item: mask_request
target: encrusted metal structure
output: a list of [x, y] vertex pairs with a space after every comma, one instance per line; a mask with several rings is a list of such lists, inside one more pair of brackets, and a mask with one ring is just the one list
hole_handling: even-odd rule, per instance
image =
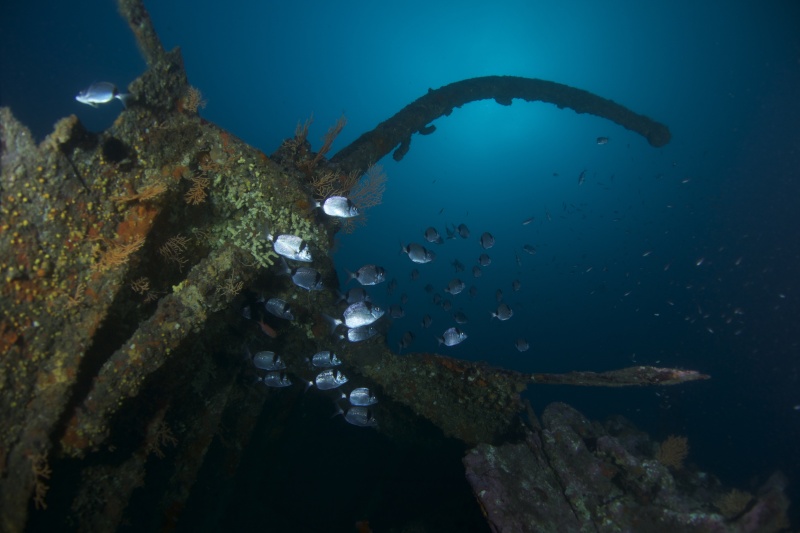
[[[8, 109], [0, 109], [0, 308], [0, 531], [23, 531], [41, 508], [68, 518], [77, 530], [113, 530], [123, 522], [128, 501], [136, 488], [145, 485], [158, 502], [163, 528], [176, 522], [214, 439], [237, 443], [225, 448], [226, 466], [237, 465], [267, 392], [252, 392], [252, 368], [242, 356], [247, 339], [262, 335], [256, 323], [243, 319], [239, 310], [257, 294], [277, 295], [292, 303], [297, 320], [277, 326], [275, 349], [284, 355], [291, 374], [307, 374], [305, 356], [329, 345], [328, 328], [319, 313], [335, 307], [336, 272], [327, 254], [340, 223], [312, 208], [312, 183], [324, 173], [359, 174], [399, 144], [398, 158], [407, 150], [412, 133], [432, 133], [426, 123], [468, 101], [489, 97], [507, 105], [512, 98], [539, 99], [606, 116], [643, 134], [656, 147], [669, 141], [669, 131], [664, 126], [589, 93], [550, 82], [512, 78], [477, 78], [433, 91], [328, 160], [311, 150], [300, 132], [270, 157], [196, 115], [201, 96], [188, 84], [179, 51], [164, 52], [141, 2], [120, 0], [120, 10], [131, 26], [149, 69], [128, 88], [133, 98], [110, 129], [96, 135], [85, 130], [75, 116], [64, 118], [38, 146]], [[665, 385], [706, 377], [696, 373], [643, 367], [605, 374], [525, 375], [439, 356], [418, 353], [396, 358], [380, 338], [341, 347], [347, 369], [378, 387], [388, 396], [469, 445], [500, 442], [519, 431], [520, 393], [533, 382], [606, 385]], [[281, 272], [266, 236], [266, 230], [301, 236], [310, 246], [327, 291], [301, 292]], [[147, 476], [147, 466], [169, 452], [170, 468], [155, 479]]]

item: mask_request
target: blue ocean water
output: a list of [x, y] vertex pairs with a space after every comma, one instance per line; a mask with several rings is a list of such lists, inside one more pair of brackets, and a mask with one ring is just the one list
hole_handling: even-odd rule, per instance
[[[550, 2], [438, 2], [292, 2], [236, 3], [177, 0], [145, 3], [166, 47], [181, 46], [189, 79], [209, 101], [202, 115], [269, 154], [313, 113], [310, 140], [317, 149], [327, 128], [344, 114], [349, 122], [333, 146], [332, 154], [432, 88], [479, 75], [511, 75], [541, 78], [588, 90], [670, 126], [672, 142], [656, 149], [637, 135], [603, 119], [544, 104], [517, 101], [507, 108], [489, 100], [470, 104], [437, 121], [434, 135], [414, 137], [405, 159], [380, 161], [389, 178], [382, 204], [368, 211], [368, 224], [339, 238], [334, 257], [344, 285], [347, 271], [369, 263], [381, 264], [399, 285], [391, 296], [383, 285], [372, 289], [373, 300], [384, 306], [398, 303], [406, 293], [405, 317], [393, 320], [387, 341], [394, 349], [405, 330], [417, 336], [409, 350], [436, 352], [528, 372], [604, 370], [640, 364], [697, 369], [712, 376], [712, 380], [664, 389], [578, 389], [566, 387], [530, 387], [527, 395], [537, 410], [552, 401], [566, 401], [594, 418], [623, 413], [657, 436], [688, 435], [693, 463], [744, 489], [779, 468], [791, 477], [794, 500], [798, 499], [800, 412], [798, 373], [800, 170], [800, 9], [795, 2]], [[73, 95], [93, 81], [108, 80], [124, 86], [145, 69], [129, 31], [111, 1], [82, 6], [49, 2], [5, 5], [0, 20], [0, 105], [7, 106], [42, 139], [59, 117], [74, 113], [91, 129], [103, 129], [118, 115], [119, 107], [86, 108]], [[438, 346], [435, 337], [452, 325], [455, 310], [466, 312], [468, 340], [455, 347]], [[472, 235], [439, 245], [424, 243], [423, 230], [465, 223]], [[399, 249], [410, 241], [424, 244], [438, 255], [430, 265], [414, 265]], [[482, 251], [477, 237], [487, 230], [497, 239], [480, 279], [470, 273]], [[445, 294], [444, 287], [456, 275], [479, 290], [476, 296]], [[505, 323], [491, 318], [499, 288], [515, 315]], [[446, 313], [422, 287], [429, 283], [454, 306]], [[519, 336], [531, 344], [523, 354], [513, 346]], [[419, 319], [428, 312], [433, 318], [431, 329], [422, 329]], [[452, 261], [464, 263], [466, 270], [456, 274]]]

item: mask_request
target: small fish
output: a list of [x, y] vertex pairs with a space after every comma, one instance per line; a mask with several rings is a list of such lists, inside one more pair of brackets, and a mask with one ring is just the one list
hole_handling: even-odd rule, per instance
[[402, 305], [405, 305], [408, 301], [408, 295], [404, 292], [405, 293], [401, 293], [400, 300]]
[[470, 232], [468, 228], [465, 224], [461, 223], [457, 228], [457, 231], [460, 237], [464, 239], [468, 238], [470, 234]]
[[464, 282], [458, 278], [454, 278], [449, 282], [447, 287], [444, 288], [444, 291], [449, 293], [452, 295], [456, 295], [460, 293], [464, 290], [465, 286]]
[[377, 334], [378, 332], [377, 328], [372, 325], [366, 325], [368, 326], [363, 326], [349, 329], [347, 332], [347, 339], [351, 342], [359, 342], [371, 338]]
[[443, 300], [441, 305], [443, 310], [445, 311], [449, 311], [452, 307], [452, 303], [450, 300], [446, 299], [444, 300]]
[[352, 390], [348, 397], [350, 404], [354, 406], [369, 406], [378, 403], [377, 399], [370, 391], [368, 387], [360, 387]]
[[473, 266], [472, 271], [473, 277], [476, 278], [481, 277], [482, 275], [482, 271], [480, 267], [476, 265], [477, 266]]
[[410, 277], [412, 281], [414, 281], [419, 278], [420, 273], [418, 269], [413, 269], [410, 274]]
[[406, 331], [398, 342], [398, 351], [402, 351], [402, 349], [406, 348], [411, 345], [416, 336], [410, 331]]
[[285, 234], [274, 237], [270, 234], [267, 234], [267, 239], [273, 243], [273, 250], [278, 254], [289, 259], [304, 262], [312, 262], [312, 257], [308, 245], [302, 238], [298, 236]]
[[269, 298], [264, 304], [265, 309], [274, 316], [288, 320], [294, 320], [295, 318], [287, 302], [279, 298]]
[[385, 281], [385, 268], [372, 264], [368, 264], [358, 269], [355, 273], [348, 271], [349, 279], [355, 279], [362, 285], [375, 285]]
[[373, 414], [372, 410], [364, 406], [353, 406], [348, 409], [344, 415], [345, 420], [350, 424], [361, 427], [377, 427], [378, 423]]
[[484, 253], [479, 256], [478, 261], [480, 265], [484, 267], [490, 265], [491, 263], [491, 259], [489, 255], [485, 253]]
[[466, 340], [467, 336], [463, 331], [456, 327], [451, 327], [445, 331], [441, 337], [436, 337], [440, 345], [443, 344], [449, 347], [456, 345]]
[[282, 269], [281, 274], [290, 276], [294, 284], [302, 288], [310, 291], [315, 290], [321, 290], [324, 288], [321, 273], [314, 269], [306, 267], [290, 268], [282, 258]]
[[603, 136], [599, 136], [601, 137], [597, 137], [596, 142], [599, 145], [604, 145], [608, 143], [610, 139], [610, 138]]
[[480, 239], [480, 243], [481, 247], [485, 249], [489, 249], [493, 247], [495, 243], [495, 238], [488, 232], [486, 232], [481, 235]]
[[396, 319], [404, 317], [405, 313], [404, 309], [399, 305], [395, 304], [389, 306], [388, 312], [390, 317]]
[[420, 245], [415, 243], [411, 243], [407, 246], [403, 246], [401, 243], [401, 250], [408, 255], [412, 262], [422, 264], [428, 263], [434, 260], [436, 256], [435, 253], [426, 249]]
[[454, 268], [456, 273], [464, 271], [464, 265], [457, 259], [456, 259], [451, 263]]
[[503, 292], [501, 289], [497, 289], [496, 292], [496, 300], [498, 303], [502, 302], [503, 298]]
[[366, 291], [363, 287], [357, 287], [349, 289], [346, 293], [340, 295], [339, 302], [345, 301], [346, 303], [351, 304], [363, 301], [371, 301], [369, 296]]
[[321, 202], [315, 202], [315, 207], [321, 207], [324, 213], [330, 216], [342, 218], [351, 218], [359, 215], [358, 209], [348, 198], [340, 196], [332, 196]]
[[424, 231], [424, 236], [427, 241], [431, 243], [441, 244], [444, 242], [442, 238], [438, 232], [434, 227], [429, 227]]
[[392, 278], [387, 285], [387, 292], [390, 296], [391, 295], [397, 287], [397, 282], [396, 278]]
[[467, 315], [464, 312], [460, 311], [456, 311], [458, 312], [454, 313], [453, 317], [456, 323], [460, 325], [463, 324], [467, 323], [468, 321]]
[[429, 328], [432, 322], [432, 318], [429, 314], [425, 314], [421, 320], [421, 327], [425, 328]]
[[342, 364], [342, 362], [334, 352], [330, 351], [320, 351], [312, 356], [311, 363], [314, 367], [323, 368], [328, 368], [338, 366]]
[[518, 292], [521, 288], [521, 282], [517, 279], [516, 279], [512, 281], [512, 287], [513, 291]]
[[273, 387], [287, 387], [293, 384], [286, 373], [282, 371], [275, 371], [273, 372], [269, 372], [264, 376], [260, 379], [266, 386]]
[[584, 183], [585, 182], [585, 178], [586, 170], [583, 170], [580, 174], [578, 180], [578, 184], [580, 185]]
[[425, 292], [430, 294], [431, 293], [433, 292], [434, 288], [431, 284], [426, 284], [426, 286], [424, 288]]
[[528, 225], [534, 221], [536, 219], [533, 216], [526, 219], [522, 222], [522, 225]]
[[383, 316], [385, 312], [383, 309], [368, 302], [362, 301], [349, 305], [343, 313], [343, 319], [338, 319], [324, 314], [322, 315], [331, 325], [332, 332], [338, 326], [343, 324], [349, 328], [356, 328], [371, 324]]
[[253, 357], [253, 363], [256, 368], [269, 371], [278, 371], [287, 368], [280, 356], [271, 351], [262, 351], [256, 353]]
[[77, 101], [97, 108], [99, 104], [104, 104], [110, 102], [116, 98], [122, 103], [124, 107], [127, 107], [127, 101], [131, 98], [131, 94], [121, 93], [114, 84], [107, 82], [95, 82], [86, 89], [81, 91], [74, 97]]
[[534, 246], [527, 244], [526, 243], [523, 247], [523, 250], [528, 253], [532, 255], [535, 255], [536, 253], [536, 249]]
[[319, 390], [329, 390], [334, 389], [348, 382], [348, 378], [344, 374], [337, 370], [331, 369], [327, 369], [319, 373], [315, 378], [314, 382], [308, 385], [316, 385]]
[[474, 286], [474, 285], [470, 287], [469, 292], [469, 296], [473, 298], [477, 295], [478, 290], [476, 286]]
[[522, 338], [518, 338], [515, 342], [515, 345], [516, 349], [520, 352], [524, 352], [528, 350], [529, 348], [529, 344], [526, 340]]
[[522, 261], [519, 255], [515, 252], [515, 261], [518, 267], [522, 267]]
[[492, 313], [492, 318], [496, 317], [500, 320], [503, 321], [510, 319], [513, 315], [513, 311], [506, 303], [501, 303], [498, 307], [496, 311]]
[[550, 210], [546, 210], [545, 212], [545, 216], [548, 222], [553, 220], [550, 212], [548, 211]]
[[449, 226], [445, 226], [446, 233], [446, 237], [448, 240], [455, 239], [456, 237], [456, 229], [453, 225], [452, 230]]

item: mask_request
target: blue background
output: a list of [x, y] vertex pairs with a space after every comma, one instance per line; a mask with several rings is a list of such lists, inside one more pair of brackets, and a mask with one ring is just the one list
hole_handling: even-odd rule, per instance
[[[661, 439], [672, 433], [689, 436], [691, 461], [744, 489], [780, 467], [796, 481], [799, 470], [800, 389], [798, 383], [800, 138], [800, 10], [795, 2], [669, 1], [541, 2], [437, 2], [217, 2], [176, 0], [146, 3], [165, 47], [181, 46], [189, 79], [209, 101], [202, 115], [269, 154], [313, 113], [310, 141], [317, 149], [327, 128], [343, 113], [348, 121], [331, 154], [432, 88], [475, 76], [503, 74], [542, 78], [589, 90], [670, 126], [673, 142], [657, 150], [639, 136], [605, 120], [540, 103], [500, 106], [492, 101], [472, 103], [437, 121], [434, 135], [415, 138], [403, 161], [382, 160], [389, 179], [382, 205], [368, 211], [368, 224], [351, 235], [340, 235], [333, 257], [341, 274], [370, 262], [383, 265], [399, 285], [391, 296], [383, 285], [371, 289], [374, 301], [387, 306], [407, 293], [406, 316], [393, 322], [387, 341], [393, 349], [404, 330], [416, 333], [412, 351], [435, 351], [524, 371], [604, 370], [639, 364], [693, 368], [712, 375], [712, 380], [671, 388], [631, 390], [531, 387], [527, 393], [537, 410], [553, 400], [567, 401], [594, 418], [621, 412]], [[77, 103], [73, 96], [94, 81], [113, 81], [123, 88], [145, 69], [132, 36], [111, 2], [5, 4], [0, 22], [0, 105], [7, 106], [42, 139], [58, 118], [74, 113], [92, 130], [105, 129], [120, 112], [118, 101], [95, 110]], [[468, 315], [466, 343], [440, 350], [434, 337], [454, 323], [422, 288], [428, 282]], [[472, 235], [437, 246], [423, 241], [425, 227], [467, 223]], [[400, 242], [421, 242], [438, 253], [434, 263], [417, 266], [399, 252]], [[450, 263], [457, 258], [467, 269], [458, 276], [480, 291], [473, 300], [465, 292], [451, 298], [442, 290], [456, 274]], [[481, 251], [477, 237], [489, 230], [497, 240], [481, 279], [469, 273]], [[507, 323], [490, 319], [498, 287], [516, 313]], [[521, 354], [513, 347], [516, 337], [527, 337], [532, 349]], [[429, 331], [418, 326], [425, 312], [435, 319]], [[535, 256], [521, 251], [525, 243], [537, 247]], [[418, 266], [421, 279], [412, 282], [408, 274]], [[608, 145], [596, 145], [598, 135], [610, 137]], [[512, 292], [513, 279], [521, 280], [522, 291]]]

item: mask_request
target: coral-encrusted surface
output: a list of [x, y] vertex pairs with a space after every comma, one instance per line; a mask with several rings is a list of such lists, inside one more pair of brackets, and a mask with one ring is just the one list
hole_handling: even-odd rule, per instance
[[540, 427], [527, 431], [524, 440], [499, 446], [483, 444], [472, 449], [464, 458], [468, 479], [494, 531], [535, 532], [605, 532], [636, 531], [659, 532], [773, 532], [787, 526], [786, 512], [789, 502], [783, 492], [785, 482], [780, 474], [773, 475], [757, 496], [741, 499], [741, 507], [730, 512], [730, 504], [725, 504], [726, 492], [712, 476], [701, 472], [672, 470], [653, 457], [654, 443], [624, 419], [617, 417], [604, 425], [591, 422], [575, 409], [563, 403], [553, 403], [544, 410]]

